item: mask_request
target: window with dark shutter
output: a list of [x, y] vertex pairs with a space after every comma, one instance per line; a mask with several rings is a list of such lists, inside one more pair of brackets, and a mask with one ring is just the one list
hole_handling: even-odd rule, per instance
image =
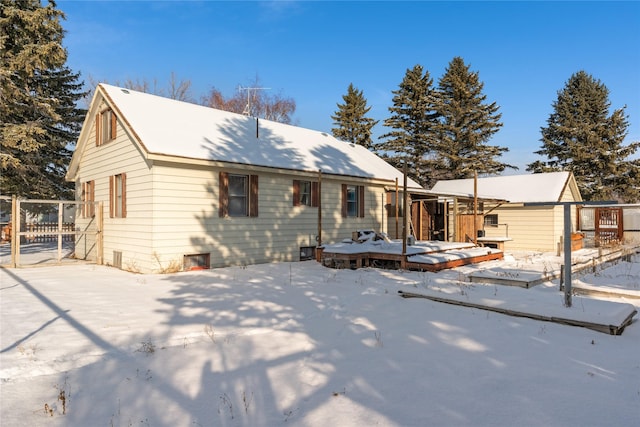
[[254, 217], [258, 217], [258, 175], [247, 175], [231, 174], [224, 172], [220, 172], [219, 177], [219, 216], [224, 217], [228, 216], [233, 217], [240, 217], [245, 216]]
[[301, 205], [300, 198], [300, 181], [298, 180], [293, 180], [293, 201], [292, 199], [293, 206], [299, 206]]
[[110, 205], [110, 217], [115, 218], [125, 218], [127, 213], [126, 206], [126, 175], [125, 173], [111, 176], [109, 181]]
[[82, 210], [82, 216], [85, 218], [90, 218], [95, 216], [95, 181], [91, 180], [93, 181], [88, 181], [82, 184], [82, 203], [83, 201]]
[[117, 118], [114, 112], [109, 109], [107, 109], [96, 115], [95, 129], [96, 131], [96, 146], [102, 145], [115, 139], [117, 134]]
[[317, 182], [294, 180], [293, 183], [293, 206], [301, 206], [301, 205], [313, 207], [318, 207], [318, 199], [317, 195], [318, 187]]
[[364, 186], [359, 186], [342, 184], [342, 217], [365, 217], [364, 196]]

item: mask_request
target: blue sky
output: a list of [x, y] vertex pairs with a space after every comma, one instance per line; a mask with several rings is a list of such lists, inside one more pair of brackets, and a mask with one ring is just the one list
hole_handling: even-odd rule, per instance
[[388, 117], [393, 95], [408, 68], [420, 63], [437, 82], [453, 57], [459, 56], [479, 74], [488, 101], [499, 104], [503, 126], [490, 143], [510, 148], [501, 160], [520, 167], [519, 173], [525, 173], [526, 164], [540, 158], [533, 153], [540, 148], [540, 128], [545, 125], [558, 94], [572, 74], [582, 69], [608, 86], [612, 108], [627, 107], [630, 125], [626, 143], [640, 140], [640, 2], [500, 2], [362, 1], [314, 2], [310, 1], [232, 2], [208, 1], [57, 1], [58, 8], [65, 13], [65, 45], [69, 52], [68, 65], [86, 80], [89, 76], [96, 81], [157, 80], [160, 87], [166, 86], [171, 72], [192, 82], [192, 95], [198, 99], [213, 87], [230, 97], [239, 85], [248, 86], [258, 76], [263, 87], [296, 100], [295, 124], [328, 133], [333, 126], [332, 116], [351, 82], [363, 92], [371, 107], [370, 116], [381, 121], [374, 129], [375, 138], [386, 131], [381, 122]]

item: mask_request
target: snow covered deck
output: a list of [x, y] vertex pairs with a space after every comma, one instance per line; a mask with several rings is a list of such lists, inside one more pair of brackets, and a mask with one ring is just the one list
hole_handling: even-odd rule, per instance
[[394, 240], [384, 239], [376, 240], [365, 236], [365, 241], [344, 241], [340, 243], [325, 245], [320, 252], [320, 259], [323, 265], [334, 268], [358, 268], [370, 266], [375, 267], [400, 268], [423, 271], [436, 271], [491, 260], [502, 259], [504, 253], [500, 250], [484, 247], [475, 247], [473, 243], [430, 241], [419, 241], [406, 246], [406, 252], [403, 256], [403, 245], [401, 240]]

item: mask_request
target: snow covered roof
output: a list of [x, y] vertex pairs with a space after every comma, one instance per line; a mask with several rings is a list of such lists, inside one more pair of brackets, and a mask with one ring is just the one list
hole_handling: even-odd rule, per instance
[[[389, 180], [404, 179], [401, 172], [364, 147], [341, 141], [326, 133], [229, 112], [100, 83], [98, 90], [103, 92], [108, 100], [136, 134], [138, 141], [148, 153], [253, 165], [314, 172], [320, 169], [322, 173]], [[421, 188], [415, 181], [409, 180], [409, 187]]]
[[[483, 195], [506, 200], [513, 203], [542, 202], [559, 202], [565, 189], [573, 178], [569, 172], [553, 172], [522, 175], [512, 175], [478, 178], [478, 193]], [[456, 194], [468, 194], [473, 195], [474, 189], [474, 179], [445, 180], [437, 182], [431, 190], [437, 192]], [[578, 193], [578, 200], [581, 200]]]

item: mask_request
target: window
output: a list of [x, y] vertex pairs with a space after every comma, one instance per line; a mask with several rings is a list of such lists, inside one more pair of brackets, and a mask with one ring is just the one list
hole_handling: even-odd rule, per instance
[[311, 182], [307, 181], [300, 181], [300, 194], [299, 192], [300, 198], [300, 204], [308, 206], [312, 205], [311, 204]]
[[342, 217], [364, 217], [364, 187], [361, 186], [342, 184]]
[[302, 261], [311, 260], [315, 258], [315, 247], [311, 246], [309, 247], [300, 247], [300, 261]]
[[303, 206], [318, 207], [319, 203], [319, 190], [318, 183], [309, 181], [293, 180], [293, 206]]
[[117, 130], [116, 116], [112, 110], [108, 109], [99, 113], [96, 117], [96, 145], [99, 146], [112, 140], [116, 139], [116, 128]]
[[90, 218], [95, 216], [95, 181], [91, 180], [93, 181], [88, 181], [82, 184], [82, 203], [83, 201], [82, 210], [82, 216], [85, 218]]
[[119, 174], [110, 177], [110, 217], [115, 218], [126, 218], [126, 174]]
[[258, 175], [247, 175], [231, 174], [221, 171], [219, 179], [219, 216], [224, 217], [228, 216], [235, 217], [240, 217], [245, 216], [254, 217], [258, 216]]
[[194, 254], [184, 255], [183, 260], [183, 270], [185, 271], [206, 269], [210, 268], [210, 256], [209, 252], [204, 254]]
[[243, 175], [229, 175], [228, 196], [228, 200], [229, 216], [247, 216], [248, 204], [248, 177]]
[[495, 226], [497, 227], [499, 225], [498, 220], [498, 215], [496, 214], [488, 214], [484, 216], [484, 225], [487, 226]]

